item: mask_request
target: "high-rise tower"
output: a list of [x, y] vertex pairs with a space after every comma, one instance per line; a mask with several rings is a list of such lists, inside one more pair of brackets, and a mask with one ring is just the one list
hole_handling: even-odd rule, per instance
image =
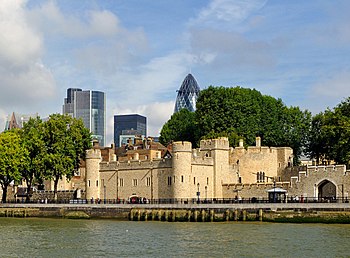
[[114, 118], [114, 142], [116, 147], [121, 147], [120, 136], [124, 134], [138, 134], [138, 135], [146, 137], [147, 135], [147, 118], [143, 116], [136, 114], [131, 114], [129, 115], [115, 115]]
[[200, 89], [197, 82], [193, 76], [192, 74], [188, 74], [185, 78], [179, 90], [178, 89], [178, 94], [176, 100], [174, 112], [175, 113], [184, 108], [185, 108], [192, 112], [195, 111], [196, 107], [196, 102], [200, 92]]
[[68, 114], [75, 118], [80, 118], [83, 120], [85, 127], [89, 129], [94, 139], [97, 139], [102, 146], [105, 146], [106, 128], [106, 115], [105, 94], [104, 92], [87, 90], [84, 90], [76, 88], [69, 88], [67, 91], [67, 96], [64, 100], [63, 110], [63, 114]]

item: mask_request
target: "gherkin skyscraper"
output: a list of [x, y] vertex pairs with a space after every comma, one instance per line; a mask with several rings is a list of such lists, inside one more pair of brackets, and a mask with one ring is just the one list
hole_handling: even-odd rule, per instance
[[188, 109], [189, 111], [194, 112], [196, 108], [196, 102], [199, 95], [200, 89], [197, 82], [193, 76], [192, 74], [188, 74], [185, 78], [179, 90], [178, 89], [178, 94], [176, 100], [174, 112], [175, 113], [184, 108]]

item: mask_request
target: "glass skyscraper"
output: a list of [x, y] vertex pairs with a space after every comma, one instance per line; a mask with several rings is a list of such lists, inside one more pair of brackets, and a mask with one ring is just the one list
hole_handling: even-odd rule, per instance
[[178, 94], [176, 100], [174, 112], [175, 113], [184, 108], [188, 109], [189, 111], [194, 112], [196, 108], [196, 102], [200, 92], [200, 89], [197, 82], [193, 76], [192, 74], [188, 74], [185, 78], [179, 90], [178, 89]]
[[132, 114], [128, 115], [115, 115], [114, 118], [114, 142], [116, 147], [121, 147], [120, 144], [120, 136], [125, 134], [129, 135], [131, 131], [133, 134], [137, 134], [146, 137], [147, 135], [147, 118], [143, 116], [136, 114]]
[[67, 91], [67, 98], [64, 99], [63, 112], [64, 114], [68, 114], [75, 118], [80, 118], [83, 120], [85, 127], [89, 129], [92, 134], [93, 139], [97, 139], [101, 146], [105, 146], [106, 128], [106, 116], [105, 93], [98, 91], [84, 90], [77, 88], [69, 88]]

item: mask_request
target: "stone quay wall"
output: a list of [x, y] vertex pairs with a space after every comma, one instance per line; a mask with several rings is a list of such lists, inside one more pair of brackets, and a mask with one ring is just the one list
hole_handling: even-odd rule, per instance
[[349, 203], [288, 203], [284, 204], [172, 204], [163, 204], [153, 205], [149, 204], [137, 205], [125, 204], [119, 205], [105, 204], [84, 204], [80, 205], [60, 204], [0, 204], [0, 217], [51, 217], [71, 219], [109, 219], [139, 221], [152, 221], [188, 222], [247, 221], [288, 222], [295, 222], [300, 223], [304, 222], [339, 223], [350, 223], [350, 207]]

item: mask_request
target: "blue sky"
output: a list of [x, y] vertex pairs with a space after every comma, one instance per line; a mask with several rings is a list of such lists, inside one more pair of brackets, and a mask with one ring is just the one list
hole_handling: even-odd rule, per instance
[[344, 0], [323, 1], [319, 0], [267, 1], [261, 0], [123, 0], [2, 0], [0, 6], [0, 127], [4, 126], [6, 115], [14, 111], [20, 113], [39, 113], [43, 118], [51, 113], [61, 112], [67, 88], [72, 87], [104, 91], [107, 96], [107, 141], [111, 143], [113, 136], [113, 114], [139, 113], [148, 117], [148, 130], [150, 135], [158, 135], [162, 125], [169, 119], [173, 111], [176, 92], [186, 75], [191, 71], [202, 89], [210, 86], [239, 86], [258, 89], [261, 93], [282, 99], [287, 106], [298, 106], [316, 113], [323, 111], [328, 107], [332, 108], [350, 95], [350, 17], [348, 13], [350, 1]]

